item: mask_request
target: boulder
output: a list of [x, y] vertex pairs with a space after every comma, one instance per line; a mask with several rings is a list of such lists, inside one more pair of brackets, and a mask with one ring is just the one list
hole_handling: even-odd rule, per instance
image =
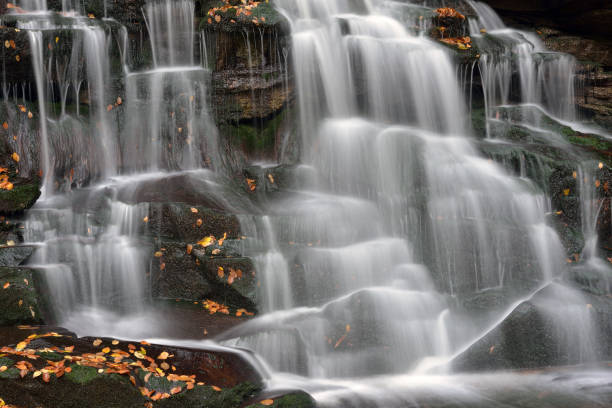
[[612, 297], [600, 296], [581, 291], [577, 293], [557, 284], [551, 284], [517, 306], [497, 325], [455, 358], [451, 364], [455, 371], [473, 371], [515, 369], [530, 369], [608, 360], [612, 358], [612, 346], [608, 340], [612, 335]]
[[[262, 378], [248, 353], [214, 348], [195, 349], [156, 345], [143, 342], [137, 345], [110, 339], [77, 338], [74, 334], [58, 328], [41, 327], [37, 328], [25, 327], [21, 334], [26, 348], [39, 357], [31, 361], [27, 373], [51, 367], [50, 373], [37, 376], [27, 375], [22, 378], [15, 364], [22, 359], [17, 346], [2, 343], [4, 354], [0, 364], [9, 368], [0, 374], [0, 394], [7, 404], [47, 408], [90, 407], [141, 408], [156, 400], [155, 407], [231, 408], [238, 407], [255, 398], [263, 383]], [[107, 359], [97, 358], [95, 353], [102, 355], [107, 354], [107, 348], [113, 350], [115, 363]], [[1, 338], [6, 338], [0, 330]]]
[[[251, 310], [256, 309], [257, 283], [254, 266], [251, 260], [247, 258], [234, 256], [212, 255], [213, 247], [201, 248], [194, 244], [190, 254], [186, 243], [167, 241], [158, 242], [152, 261], [151, 277], [153, 297], [159, 298], [180, 299], [194, 301], [209, 299], [217, 301], [234, 308], [245, 308]], [[230, 252], [225, 254], [234, 255]]]
[[148, 232], [152, 235], [190, 243], [195, 243], [205, 237], [212, 235], [219, 239], [227, 234], [226, 239], [235, 239], [240, 237], [240, 223], [236, 216], [200, 205], [191, 205], [183, 203], [163, 203], [161, 204], [152, 204], [149, 211]]
[[33, 270], [19, 267], [0, 267], [0, 326], [7, 325], [30, 324], [37, 324], [41, 323], [42, 319], [40, 307], [41, 303], [38, 292], [34, 285], [34, 281]]

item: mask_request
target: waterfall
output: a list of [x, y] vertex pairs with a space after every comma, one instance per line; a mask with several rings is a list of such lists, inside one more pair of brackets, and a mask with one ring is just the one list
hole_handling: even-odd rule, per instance
[[[26, 241], [41, 247], [30, 261], [31, 266], [43, 270], [44, 286], [49, 294], [51, 314], [58, 321], [72, 327], [88, 326], [94, 320], [99, 329], [111, 327], [114, 314], [141, 315], [149, 295], [147, 276], [150, 267], [151, 245], [144, 236], [150, 206], [139, 197], [142, 183], [161, 182], [169, 175], [159, 170], [183, 171], [219, 165], [215, 125], [209, 114], [208, 92], [209, 72], [194, 62], [194, 1], [156, 1], [147, 2], [144, 11], [152, 40], [153, 66], [143, 71], [133, 70], [127, 57], [122, 72], [112, 72], [110, 57], [115, 40], [112, 26], [74, 13], [64, 13], [63, 19], [54, 17], [19, 21], [20, 27], [28, 30], [39, 105], [41, 170], [43, 174], [43, 196], [28, 215]], [[56, 80], [60, 91], [60, 112], [46, 111]], [[118, 96], [115, 81], [124, 81], [126, 93], [122, 98]], [[87, 103], [88, 119], [85, 123], [78, 107]], [[65, 34], [69, 36], [71, 48], [67, 53], [62, 48]], [[68, 110], [67, 102], [70, 97], [77, 108]], [[124, 118], [125, 126], [117, 127], [118, 118]], [[116, 112], [125, 108], [124, 117]], [[72, 86], [74, 98], [68, 92]]]
[[[368, 2], [281, 0], [276, 5], [291, 21], [302, 143], [301, 161], [316, 171], [315, 189], [296, 192], [296, 197], [268, 207], [266, 219], [274, 228], [278, 248], [292, 268], [291, 283], [293, 302], [287, 307], [285, 285], [275, 285], [264, 302], [278, 309], [239, 327], [224, 336], [226, 343], [251, 347], [277, 370], [317, 378], [347, 378], [417, 372], [437, 361], [445, 361], [482, 328], [476, 322], [463, 319], [452, 310], [449, 297], [503, 287], [537, 288], [564, 269], [562, 247], [556, 233], [546, 225], [547, 199], [523, 181], [510, 177], [501, 168], [480, 156], [467, 137], [467, 114], [450, 56], [441, 46], [408, 30]], [[277, 267], [276, 278], [279, 283], [285, 273]], [[517, 252], [524, 261], [516, 263]]]
[[[558, 118], [569, 121], [576, 121], [575, 98], [575, 87], [576, 67], [575, 59], [569, 55], [547, 51], [542, 42], [536, 34], [507, 28], [491, 7], [484, 3], [473, 1], [467, 1], [478, 15], [478, 19], [469, 19], [471, 35], [482, 51], [479, 67], [485, 96], [487, 116], [491, 118], [495, 106], [508, 104], [513, 81], [517, 81], [520, 88], [520, 102], [524, 104], [537, 104]], [[491, 44], [489, 37], [501, 42], [502, 46]]]

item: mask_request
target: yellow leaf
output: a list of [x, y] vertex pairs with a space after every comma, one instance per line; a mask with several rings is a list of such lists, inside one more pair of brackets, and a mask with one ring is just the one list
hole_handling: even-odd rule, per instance
[[106, 347], [102, 349], [102, 352], [106, 354], [107, 354], [112, 350], [108, 347]]
[[161, 360], [165, 360], [169, 357], [169, 353], [165, 351], [161, 353], [157, 358]]
[[117, 340], [113, 340], [112, 343], [112, 345], [116, 345], [115, 346], [119, 344], [119, 341]]
[[220, 279], [224, 277], [225, 273], [224, 275], [224, 268], [220, 266], [218, 268], [218, 276]]
[[272, 174], [268, 174], [268, 178], [271, 183], [274, 184], [275, 182], [275, 180]]
[[163, 256], [163, 253], [160, 251], [156, 251], [158, 252], [155, 252], [154, 256], [157, 258], [159, 258]]
[[135, 351], [134, 354], [135, 357], [139, 359], [143, 359], [145, 358], [143, 354], [139, 351]]
[[214, 236], [208, 236], [199, 241], [198, 244], [199, 245], [203, 247], [207, 247], [211, 245], [215, 242], [215, 240]]
[[604, 166], [602, 162], [599, 162], [598, 167], [599, 169], [603, 169], [603, 165]]
[[274, 404], [274, 401], [271, 399], [267, 399], [260, 401], [260, 404], [266, 406], [270, 406]]
[[93, 341], [93, 346], [96, 347], [100, 346], [102, 344], [102, 340], [101, 339], [97, 339]]
[[160, 365], [162, 369], [166, 370], [170, 369], [170, 367], [168, 363], [164, 362], [163, 361]]
[[563, 195], [566, 196], [568, 196], [570, 193], [570, 189], [564, 189], [563, 191]]
[[14, 152], [11, 157], [12, 157], [12, 158], [15, 162], [19, 162], [20, 160], [20, 155], [19, 157], [18, 153]]
[[36, 370], [33, 374], [33, 378], [36, 378], [42, 374], [42, 372], [37, 370], [37, 372]]

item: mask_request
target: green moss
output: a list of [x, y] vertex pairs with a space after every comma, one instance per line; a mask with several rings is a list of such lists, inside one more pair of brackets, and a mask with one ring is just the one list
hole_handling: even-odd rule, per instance
[[0, 214], [12, 214], [18, 212], [20, 212], [33, 206], [40, 195], [39, 185], [38, 181], [25, 184], [17, 184], [11, 191], [1, 190], [0, 193]]
[[64, 356], [58, 353], [54, 352], [39, 352], [38, 355], [43, 359], [56, 362], [64, 359]]
[[233, 388], [220, 391], [215, 391], [211, 386], [197, 386], [193, 389], [177, 395], [172, 398], [166, 400], [162, 400], [156, 403], [156, 407], [163, 408], [231, 408], [240, 407], [244, 401], [253, 396], [260, 390], [257, 387], [249, 383], [243, 383]]
[[4, 357], [0, 357], [0, 367], [4, 367], [3, 366], [7, 367], [7, 370], [0, 372], [0, 379], [15, 379], [20, 377], [19, 372], [19, 370], [14, 367], [13, 366], [15, 362], [12, 359]]
[[[296, 393], [290, 394], [274, 400], [274, 404], [270, 407], [277, 408], [314, 408], [316, 405], [314, 401], [311, 396], [303, 392], [298, 392]], [[248, 406], [247, 408], [260, 408], [264, 405], [257, 403]]]
[[228, 135], [233, 139], [233, 143], [241, 146], [247, 153], [266, 153], [271, 151], [275, 147], [277, 133], [288, 112], [282, 112], [265, 122], [262, 127], [246, 124], [228, 125], [224, 126], [223, 133]]
[[96, 368], [92, 367], [83, 366], [75, 364], [71, 366], [71, 372], [64, 375], [67, 380], [77, 384], [86, 384], [91, 382], [96, 378], [100, 376]]
[[33, 285], [33, 280], [32, 271], [26, 268], [10, 267], [0, 267], [0, 281], [3, 285], [8, 282], [10, 286], [2, 290], [2, 296], [0, 296], [0, 325], [31, 324], [36, 324], [40, 323], [40, 316], [38, 294]]

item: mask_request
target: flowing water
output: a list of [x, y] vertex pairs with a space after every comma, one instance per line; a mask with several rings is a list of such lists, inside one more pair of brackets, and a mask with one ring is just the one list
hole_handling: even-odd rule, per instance
[[[551, 211], [550, 198], [529, 179], [512, 176], [499, 165], [482, 157], [472, 142], [466, 101], [454, 61], [443, 46], [423, 36], [426, 24], [409, 31], [405, 21], [419, 21], [420, 6], [392, 1], [348, 0], [276, 0], [276, 7], [290, 21], [293, 64], [299, 114], [300, 167], [307, 175], [304, 186], [267, 203], [260, 214], [237, 204], [244, 235], [251, 237], [243, 246], [254, 258], [260, 278], [260, 316], [225, 333], [217, 340], [223, 345], [250, 348], [266, 363], [270, 388], [299, 387], [311, 392], [323, 407], [404, 407], [448, 402], [449, 406], [514, 406], [504, 386], [536, 399], [535, 389], [604, 405], [584, 388], [609, 383], [606, 373], [584, 372], [555, 384], [555, 376], [544, 374], [528, 381], [515, 374], [453, 375], [448, 363], [508, 315], [517, 305], [548, 285], [546, 295], [532, 298], [536, 308], [551, 316], [559, 341], [566, 345], [573, 363], [593, 361], [598, 345], [584, 300], [577, 291], [554, 282], [566, 269], [565, 250], [545, 216]], [[143, 68], [132, 62], [125, 31], [94, 23], [76, 13], [58, 20], [41, 18], [19, 23], [29, 31], [39, 105], [43, 198], [30, 213], [26, 229], [28, 241], [41, 246], [31, 263], [43, 270], [59, 323], [84, 334], [138, 337], [153, 320], [147, 308], [147, 254], [152, 252], [144, 231], [151, 204], [142, 198], [143, 185], [171, 183], [174, 176], [200, 181], [214, 199], [230, 201], [220, 186], [226, 170], [208, 100], [209, 72], [195, 61], [194, 2], [189, 0], [148, 1], [143, 10], [151, 40], [152, 65]], [[534, 34], [507, 29], [491, 9], [479, 3], [470, 3], [479, 16], [469, 21], [472, 35], [485, 51], [479, 63], [490, 139], [501, 106], [511, 103], [511, 90], [517, 78], [522, 106], [534, 105], [564, 120], [574, 121], [574, 60], [566, 55], [547, 52]], [[514, 294], [483, 319], [456, 307], [461, 298], [495, 291]], [[61, 28], [70, 28], [73, 44], [71, 55], [61, 55], [43, 46]], [[51, 91], [50, 78], [60, 81], [61, 107], [57, 116], [45, 109]], [[595, 204], [583, 205], [584, 235], [594, 240]], [[68, 100], [83, 98], [85, 92], [89, 103], [88, 118], [67, 108]], [[119, 101], [110, 85], [113, 74], [123, 77], [126, 101]], [[109, 54], [115, 46], [123, 57], [120, 72], [110, 66]], [[22, 2], [22, 7], [33, 12], [46, 11], [45, 2]], [[89, 138], [70, 131], [88, 121], [91, 125]], [[502, 46], [486, 47], [485, 30], [498, 38]], [[121, 127], [113, 111], [124, 103], [126, 112]], [[541, 124], [536, 113], [525, 117], [534, 128]], [[593, 196], [585, 181], [581, 196]], [[76, 9], [64, 1], [64, 11]], [[590, 241], [585, 253], [596, 246]]]

